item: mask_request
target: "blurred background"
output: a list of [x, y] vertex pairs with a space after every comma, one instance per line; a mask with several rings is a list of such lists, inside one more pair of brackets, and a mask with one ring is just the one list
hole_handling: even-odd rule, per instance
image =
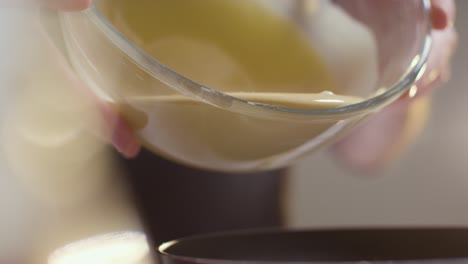
[[[390, 226], [398, 225], [455, 226], [468, 226], [468, 126], [468, 90], [465, 86], [468, 80], [465, 70], [468, 65], [468, 49], [464, 47], [468, 38], [468, 17], [459, 15], [456, 26], [459, 32], [459, 47], [453, 61], [452, 77], [449, 83], [435, 93], [429, 122], [422, 135], [400, 160], [384, 171], [364, 173], [354, 172], [336, 162], [326, 150], [316, 154], [299, 163], [289, 173], [282, 205], [286, 212], [286, 224], [295, 227]], [[93, 161], [101, 161], [109, 166], [96, 170], [83, 172], [83, 177], [102, 182], [97, 189], [84, 195], [79, 191], [88, 189], [76, 182], [54, 186], [62, 191], [56, 196], [50, 193], [34, 195], [21, 183], [22, 179], [9, 177], [12, 173], [5, 163], [4, 153], [0, 151], [0, 263], [14, 263], [2, 261], [5, 255], [7, 260], [27, 252], [39, 259], [46, 259], [52, 250], [61, 246], [67, 241], [73, 241], [100, 233], [127, 230], [141, 230], [142, 226], [124, 184], [115, 178], [122, 172], [118, 164], [108, 160], [109, 150], [104, 147], [97, 149]], [[87, 198], [78, 202], [70, 201], [73, 205], [49, 203], [71, 195]], [[0, 105], [6, 108], [11, 97], [3, 88], [0, 95]], [[458, 14], [468, 13], [468, 1], [458, 0]], [[248, 188], [242, 188], [243, 183], [237, 182], [239, 188], [252, 195], [256, 193], [255, 184]], [[94, 175], [111, 175], [112, 180], [99, 178]], [[70, 150], [83, 143], [77, 142]], [[7, 26], [3, 25], [0, 29], [5, 30]]]
[[457, 0], [457, 27], [459, 34], [459, 45], [453, 61], [451, 81], [436, 92], [433, 100], [432, 111], [429, 122], [423, 133], [401, 160], [384, 171], [365, 174], [351, 171], [333, 161], [328, 153], [321, 153], [301, 162], [293, 171], [289, 188], [289, 220], [293, 225], [302, 226], [382, 225], [453, 225], [468, 226], [468, 121], [466, 117], [468, 110], [468, 90], [466, 86], [468, 79], [466, 72], [468, 64], [468, 50], [465, 45], [468, 40], [468, 17], [461, 15], [468, 11], [468, 1]]

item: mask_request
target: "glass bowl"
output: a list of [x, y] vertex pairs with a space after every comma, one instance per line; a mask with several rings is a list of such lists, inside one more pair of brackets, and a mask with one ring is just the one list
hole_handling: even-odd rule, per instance
[[[163, 0], [157, 1], [115, 1], [109, 6], [105, 1], [97, 0], [85, 12], [60, 14], [67, 50], [72, 64], [77, 73], [101, 99], [116, 107], [136, 131], [144, 147], [166, 158], [191, 166], [212, 170], [239, 172], [272, 169], [285, 166], [333, 141], [368, 116], [396, 100], [410, 89], [423, 72], [430, 47], [430, 0], [395, 0], [382, 2], [371, 0], [336, 0], [332, 1], [302, 0], [281, 1], [275, 0], [238, 0], [183, 2]], [[240, 62], [224, 56], [230, 52], [222, 45], [241, 50], [258, 71], [254, 74], [265, 76], [261, 92], [248, 71], [238, 70]], [[312, 46], [323, 67], [309, 67], [301, 62], [305, 57], [299, 45], [288, 46], [288, 40], [299, 36]], [[199, 43], [194, 29], [197, 25], [204, 29], [221, 32], [226, 41], [204, 52], [200, 52], [209, 46]], [[165, 31], [176, 28], [179, 24], [183, 25], [178, 33], [168, 32], [169, 37], [149, 48], [147, 39], [134, 34], [152, 27]], [[149, 5], [136, 17], [144, 23], [144, 29], [130, 23], [119, 23], [138, 5]], [[268, 16], [248, 16], [254, 5], [263, 5], [275, 14], [275, 22]], [[222, 12], [212, 6], [219, 3], [231, 6]], [[287, 22], [297, 35], [287, 30], [280, 30]], [[170, 56], [176, 56], [182, 63], [171, 63]], [[153, 3], [165, 3], [158, 9], [151, 9]], [[247, 12], [240, 15], [231, 15], [240, 10]], [[182, 38], [193, 33], [195, 37], [188, 39]], [[234, 80], [232, 85], [227, 85], [225, 80]], [[113, 10], [119, 5], [120, 11]], [[330, 82], [320, 81], [329, 78]], [[335, 96], [330, 91], [340, 94]]]
[[376, 228], [374, 229], [303, 230], [297, 231], [282, 231], [274, 230], [235, 232], [201, 236], [181, 239], [163, 244], [159, 247], [158, 252], [159, 264], [187, 264], [191, 263], [206, 264], [222, 263], [239, 264], [261, 263], [266, 264], [295, 263], [406, 263], [468, 263], [468, 230], [463, 228]]

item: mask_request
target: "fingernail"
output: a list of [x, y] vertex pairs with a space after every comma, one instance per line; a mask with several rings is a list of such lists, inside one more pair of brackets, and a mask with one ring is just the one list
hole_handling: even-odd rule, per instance
[[433, 6], [431, 11], [431, 15], [432, 27], [437, 30], [442, 30], [446, 28], [450, 22], [449, 21], [447, 13], [442, 9], [438, 6]]
[[118, 152], [120, 152], [124, 157], [129, 158], [133, 158], [137, 156], [141, 148], [141, 147], [134, 133], [128, 124], [121, 118], [119, 118], [116, 123], [113, 131], [114, 131], [111, 139], [112, 143]]
[[455, 7], [455, 2], [452, 0], [432, 0], [432, 11], [431, 16], [433, 24], [434, 29], [441, 30], [453, 27], [455, 19], [456, 14]]

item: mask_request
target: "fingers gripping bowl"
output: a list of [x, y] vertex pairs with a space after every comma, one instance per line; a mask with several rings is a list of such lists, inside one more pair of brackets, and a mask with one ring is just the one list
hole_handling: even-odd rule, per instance
[[430, 0], [395, 0], [382, 2], [370, 0], [347, 0], [346, 7], [339, 1], [296, 0], [292, 1], [264, 0], [183, 1], [179, 0], [138, 1], [120, 0], [113, 1], [99, 0], [83, 13], [61, 13], [61, 21], [70, 59], [76, 71], [101, 99], [116, 107], [136, 131], [143, 145], [158, 154], [185, 164], [210, 170], [243, 171], [271, 169], [288, 165], [299, 158], [331, 142], [369, 115], [396, 100], [411, 88], [424, 71], [424, 67], [430, 48]]

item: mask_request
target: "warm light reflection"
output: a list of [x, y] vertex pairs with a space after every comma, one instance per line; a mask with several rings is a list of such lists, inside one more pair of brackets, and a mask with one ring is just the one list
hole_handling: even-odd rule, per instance
[[149, 247], [145, 234], [138, 232], [122, 232], [118, 233], [113, 233], [94, 237], [73, 243], [57, 250], [49, 257], [48, 264], [144, 264], [142, 263], [148, 264], [149, 251]]
[[418, 87], [415, 85], [414, 85], [410, 88], [409, 93], [409, 97], [411, 98], [415, 97], [418, 91]]
[[344, 100], [336, 99], [318, 99], [315, 101], [322, 103], [344, 103]]
[[416, 55], [413, 59], [411, 63], [410, 64], [410, 69], [415, 67], [419, 62], [421, 58], [421, 56], [420, 55]]
[[415, 80], [415, 81], [419, 81], [425, 73], [427, 69], [427, 64], [424, 64], [420, 70]]
[[162, 243], [164, 244], [160, 245], [159, 250], [160, 252], [164, 252], [165, 251], [169, 248], [177, 243], [177, 241], [169, 241], [171, 242]]
[[441, 73], [437, 70], [432, 70], [428, 76], [427, 82], [426, 84], [428, 85], [433, 83], [439, 78], [440, 74]]
[[377, 90], [373, 96], [379, 96], [386, 92], [388, 90], [387, 87], [382, 87], [378, 89]]
[[[407, 69], [404, 75], [408, 75], [409, 73], [413, 71], [420, 61], [421, 60], [421, 56], [420, 55], [416, 55], [412, 60], [409, 67]], [[421, 67], [420, 71], [417, 74], [415, 81], [417, 81], [423, 76], [426, 71], [427, 67], [427, 64], [425, 64]]]
[[48, 57], [40, 61], [49, 66], [35, 68], [31, 67], [30, 72], [20, 77], [22, 87], [18, 87], [18, 95], [11, 98], [11, 104], [3, 109], [5, 113], [3, 121], [7, 125], [3, 126], [0, 132], [0, 143], [3, 156], [12, 174], [20, 180], [27, 190], [41, 205], [59, 207], [72, 207], [105, 194], [107, 185], [113, 181], [115, 167], [112, 158], [109, 154], [106, 143], [98, 135], [103, 134], [104, 128], [100, 112], [92, 98], [85, 93], [81, 87], [76, 87], [72, 81], [59, 69], [54, 68], [46, 63]]

